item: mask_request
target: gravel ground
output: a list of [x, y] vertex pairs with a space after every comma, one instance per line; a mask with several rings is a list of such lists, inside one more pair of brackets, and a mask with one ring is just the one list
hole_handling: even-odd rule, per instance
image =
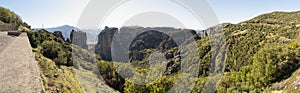
[[34, 56], [27, 36], [25, 32], [18, 37], [12, 37], [6, 36], [6, 34], [1, 32], [0, 35], [0, 52], [0, 64], [0, 93], [43, 93], [44, 91], [42, 81], [40, 75], [38, 66]]

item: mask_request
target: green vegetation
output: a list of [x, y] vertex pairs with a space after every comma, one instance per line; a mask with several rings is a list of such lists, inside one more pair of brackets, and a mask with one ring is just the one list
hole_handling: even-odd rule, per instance
[[3, 7], [0, 6], [0, 24], [4, 24], [2, 23], [13, 25], [18, 27], [21, 26], [29, 28], [31, 28], [28, 24], [22, 21], [21, 17], [12, 11]]
[[53, 41], [46, 41], [41, 44], [42, 49], [41, 50], [43, 55], [48, 58], [52, 59], [57, 63], [55, 64], [62, 65], [66, 65], [67, 63], [67, 56], [66, 58], [67, 54], [63, 50], [62, 44], [61, 46], [60, 43]]
[[[161, 77], [157, 80], [156, 81], [146, 85], [137, 85], [132, 82], [136, 80], [126, 80], [125, 87], [125, 91], [123, 92], [128, 93], [164, 93], [168, 91], [168, 90], [172, 88], [174, 83], [172, 82], [176, 81], [176, 78], [175, 77], [167, 76], [163, 76]], [[141, 80], [137, 78], [135, 78], [138, 80]], [[154, 78], [152, 77], [147, 77], [150, 78]]]
[[[221, 80], [216, 88], [218, 93], [232, 93], [248, 92], [252, 93], [263, 92], [281, 91], [286, 92], [300, 92], [299, 85], [300, 79], [299, 75], [300, 59], [300, 21], [299, 12], [293, 12], [289, 13], [281, 12], [276, 12], [262, 15], [250, 20], [237, 24], [231, 24], [223, 28], [224, 30], [226, 42], [226, 62], [225, 71]], [[90, 86], [92, 80], [103, 83], [95, 85], [108, 88], [105, 83], [110, 87], [109, 91], [117, 92], [112, 89], [127, 93], [164, 93], [173, 87], [179, 76], [189, 76], [180, 71], [180, 56], [175, 57], [171, 57], [166, 60], [167, 67], [165, 72], [160, 76], [150, 75], [143, 78], [137, 74], [134, 78], [125, 79], [120, 76], [116, 68], [116, 64], [123, 68], [128, 65], [116, 62], [109, 62], [101, 60], [101, 57], [97, 56], [89, 51], [70, 44], [61, 39], [54, 36], [50, 33], [44, 30], [30, 31], [27, 32], [41, 69], [43, 81], [47, 91], [57, 91], [58, 88], [60, 92], [82, 92], [86, 91], [95, 92], [99, 92], [92, 90], [97, 88]], [[194, 60], [202, 59], [198, 63], [193, 65], [199, 65], [199, 72], [197, 78], [189, 78], [190, 81], [196, 81], [195, 86], [191, 88], [182, 85], [177, 89], [173, 92], [183, 92], [183, 89], [192, 89], [192, 93], [197, 93], [202, 92], [204, 88], [207, 90], [213, 89], [214, 86], [204, 87], [207, 82], [215, 81], [221, 76], [209, 76], [211, 65], [212, 55], [215, 50], [210, 46], [211, 42], [208, 37], [203, 37], [195, 43], [198, 45], [197, 50], [199, 51], [198, 56], [186, 56], [186, 58]], [[140, 61], [132, 62], [134, 69], [139, 73], [144, 73], [149, 72], [149, 68], [148, 59], [144, 59]], [[152, 79], [156, 77], [160, 77], [155, 81], [145, 85], [134, 84], [133, 81], [142, 81], [146, 79]], [[137, 52], [146, 53], [145, 58], [149, 58], [148, 54], [154, 50], [148, 49], [143, 49]], [[164, 53], [178, 53], [177, 47], [164, 51]], [[80, 72], [79, 77], [86, 77], [84, 78], [77, 78], [81, 80], [79, 82], [75, 77], [75, 72]], [[187, 51], [195, 51], [189, 45], [185, 47]], [[130, 71], [126, 70], [128, 75], [133, 75]], [[183, 85], [187, 81], [181, 81]], [[71, 50], [74, 52], [73, 59]], [[100, 71], [101, 76], [96, 72]]]
[[[116, 92], [115, 90], [111, 89], [104, 83], [100, 84], [102, 82], [103, 82], [97, 74], [97, 65], [94, 63], [99, 62], [99, 57], [92, 53], [84, 49], [79, 48], [79, 47], [66, 42], [60, 38], [56, 37], [51, 33], [44, 30], [40, 30], [36, 31], [27, 31], [27, 33], [34, 51], [36, 59], [39, 63], [40, 70], [44, 85], [47, 93], [57, 92], [62, 93], [73, 93], [94, 92], [98, 92], [105, 91]], [[91, 85], [91, 80], [98, 81], [92, 87]], [[72, 58], [72, 50], [74, 54]], [[94, 90], [96, 89], [103, 89], [101, 90]]]
[[71, 44], [69, 44], [63, 40], [52, 35], [53, 34], [44, 30], [38, 30], [40, 31], [32, 32], [34, 31], [29, 31], [28, 34], [30, 41], [31, 44], [33, 48], [39, 48], [40, 46], [41, 53], [44, 56], [48, 58], [53, 60], [56, 64], [57, 65], [63, 65], [72, 66], [73, 64], [71, 58], [72, 54], [71, 49], [72, 51]]
[[[282, 89], [271, 88], [274, 83], [283, 81], [284, 80], [291, 76], [293, 72], [299, 69], [299, 50], [300, 50], [298, 41], [300, 29], [297, 25], [299, 20], [295, 15], [299, 14], [299, 12], [286, 13], [274, 12], [275, 13], [265, 14], [257, 17], [248, 21], [242, 23], [229, 26], [225, 28], [225, 34], [227, 41], [227, 54], [226, 65], [225, 73], [218, 88], [218, 92], [222, 93], [225, 92], [231, 93], [232, 92], [268, 92]], [[243, 33], [241, 34], [235, 34], [237, 33]]]
[[[281, 91], [279, 90], [288, 91], [299, 92], [298, 85], [294, 85], [293, 90], [286, 88], [277, 88], [272, 85], [276, 83], [284, 81], [292, 75], [300, 66], [300, 56], [299, 58], [300, 48], [299, 36], [300, 30], [299, 12], [284, 13], [278, 12], [262, 15], [248, 21], [243, 22], [239, 24], [232, 24], [224, 28], [225, 36], [227, 45], [226, 50], [227, 50], [226, 57], [226, 65], [224, 75], [220, 82], [219, 86], [217, 88], [217, 92], [221, 93], [258, 92], [264, 92]], [[211, 57], [213, 50], [210, 46], [210, 40], [206, 37], [202, 37], [202, 39], [197, 41], [200, 59], [199, 74], [196, 84], [192, 91], [197, 93], [201, 92], [204, 85], [207, 81], [211, 64]], [[135, 80], [126, 80], [125, 85], [125, 92], [130, 93], [162, 93], [171, 88], [176, 79], [171, 75], [165, 74], [158, 80], [153, 83], [145, 85], [137, 85], [130, 82]], [[281, 86], [291, 87], [291, 85], [285, 83], [286, 84]], [[142, 63], [146, 63], [143, 60]]]
[[120, 76], [118, 74], [115, 68], [114, 67], [113, 63], [105, 61], [101, 61], [97, 62], [97, 65], [101, 74], [101, 76], [106, 83], [107, 84], [111, 87], [121, 92], [124, 91], [124, 86], [125, 80]]
[[79, 83], [76, 78], [75, 73], [75, 69], [73, 69], [71, 61], [71, 44], [69, 44], [65, 42], [59, 38], [54, 37], [52, 34], [44, 30], [40, 30], [38, 31], [28, 31], [27, 33], [31, 44], [34, 49], [34, 51], [36, 59], [39, 63], [41, 74], [46, 92], [75, 93], [73, 92], [79, 93], [83, 93], [83, 91], [80, 86]]
[[35, 49], [34, 53], [35, 53], [36, 60], [38, 61], [40, 69], [41, 75], [44, 85], [46, 92], [52, 93], [50, 92], [69, 93], [75, 93], [73, 92], [79, 93], [83, 93], [83, 91], [80, 86], [74, 74], [75, 72], [73, 68], [73, 67], [62, 66], [58, 67], [56, 65], [52, 60], [45, 57], [39, 52], [41, 50]]
[[225, 76], [224, 76], [220, 86], [218, 92], [261, 92], [268, 88], [273, 84], [271, 83], [279, 82], [289, 77], [293, 72], [299, 68], [299, 58], [297, 57], [299, 49], [299, 47], [290, 48], [290, 44], [284, 45], [272, 44], [270, 44], [260, 49], [257, 53], [253, 55], [252, 60], [253, 64], [245, 66], [242, 67], [241, 70], [234, 72], [226, 72]]

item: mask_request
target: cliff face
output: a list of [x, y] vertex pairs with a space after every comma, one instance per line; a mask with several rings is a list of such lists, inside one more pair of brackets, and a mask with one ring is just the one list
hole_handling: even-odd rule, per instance
[[[186, 43], [190, 42], [190, 40], [197, 40], [201, 38], [196, 34], [197, 33], [193, 30], [183, 29], [178, 29], [166, 27], [157, 27], [149, 28], [151, 27], [146, 28], [142, 27], [123, 27], [119, 30], [116, 28], [110, 28], [106, 27], [99, 35], [98, 38], [98, 42], [95, 48], [95, 50], [96, 54], [97, 54], [103, 58], [103, 60], [112, 61], [112, 53], [111, 53], [113, 37], [118, 37], [117, 39], [113, 39], [115, 40], [113, 44], [115, 44], [113, 47], [115, 52], [125, 53], [129, 53], [129, 59], [127, 60], [121, 60], [117, 59], [114, 61], [128, 62], [129, 60], [132, 61], [139, 60], [143, 60], [148, 55], [140, 51], [147, 49], [156, 49], [160, 51], [165, 51]], [[122, 55], [127, 55], [125, 54], [117, 54], [116, 57], [120, 57], [120, 59], [127, 59]], [[180, 38], [176, 38], [177, 42], [173, 41], [174, 37], [182, 37]], [[189, 35], [183, 32], [188, 32], [192, 33]], [[114, 34], [117, 33], [116, 35]]]
[[114, 34], [119, 30], [116, 28], [110, 28], [106, 27], [98, 36], [98, 42], [96, 46], [95, 47], [95, 53], [102, 57], [103, 60], [107, 60], [111, 61], [112, 60], [111, 53], [111, 47], [112, 41]]
[[131, 57], [131, 61], [140, 61], [144, 60], [147, 56], [147, 52], [146, 54], [143, 50], [148, 49], [157, 49], [159, 51], [166, 51], [172, 48], [177, 47], [177, 45], [175, 41], [169, 36], [168, 35], [158, 31], [153, 30], [149, 30], [149, 31], [144, 32], [139, 35], [134, 39], [130, 45], [129, 49], [130, 53], [129, 56]]
[[80, 46], [81, 48], [88, 49], [87, 40], [87, 36], [85, 32], [72, 30], [70, 36], [71, 42], [76, 45]]

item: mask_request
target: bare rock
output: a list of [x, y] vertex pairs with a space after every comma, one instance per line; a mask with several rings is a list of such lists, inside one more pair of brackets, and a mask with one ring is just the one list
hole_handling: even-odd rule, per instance
[[81, 48], [88, 49], [87, 40], [87, 36], [85, 32], [81, 31], [72, 30], [70, 35], [71, 41], [74, 45], [80, 46]]
[[118, 28], [110, 28], [106, 27], [98, 36], [98, 42], [95, 47], [95, 50], [96, 54], [97, 54], [102, 57], [103, 60], [106, 60], [111, 61], [112, 60], [111, 51], [111, 46], [114, 34], [118, 31]]

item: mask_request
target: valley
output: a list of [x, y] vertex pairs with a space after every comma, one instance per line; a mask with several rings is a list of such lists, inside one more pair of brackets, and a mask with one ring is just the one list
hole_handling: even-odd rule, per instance
[[[0, 23], [7, 26], [0, 29], [0, 92], [66, 93], [164, 93], [170, 90], [173, 92], [185, 92], [190, 90], [193, 93], [209, 92], [226, 93], [252, 93], [269, 92], [295, 93], [300, 92], [300, 72], [300, 25], [300, 11], [288, 12], [273, 12], [260, 15], [253, 18], [236, 24], [226, 23], [221, 24], [199, 31], [191, 29], [187, 29], [168, 27], [147, 27], [131, 26], [119, 28], [111, 27], [106, 27], [100, 31], [94, 30], [90, 32], [96, 32], [91, 35], [88, 30], [82, 30], [71, 27], [70, 31], [47, 31], [50, 29], [31, 29], [30, 25], [22, 21], [17, 14], [7, 9], [1, 7], [1, 13], [7, 14], [7, 16], [0, 15]], [[18, 27], [19, 36], [8, 36], [9, 29], [13, 30]], [[197, 75], [192, 75], [188, 72], [184, 72], [186, 68], [187, 70]], [[137, 84], [136, 82], [142, 83], [151, 82], [144, 84]], [[130, 43], [123, 43], [131, 41]]]

